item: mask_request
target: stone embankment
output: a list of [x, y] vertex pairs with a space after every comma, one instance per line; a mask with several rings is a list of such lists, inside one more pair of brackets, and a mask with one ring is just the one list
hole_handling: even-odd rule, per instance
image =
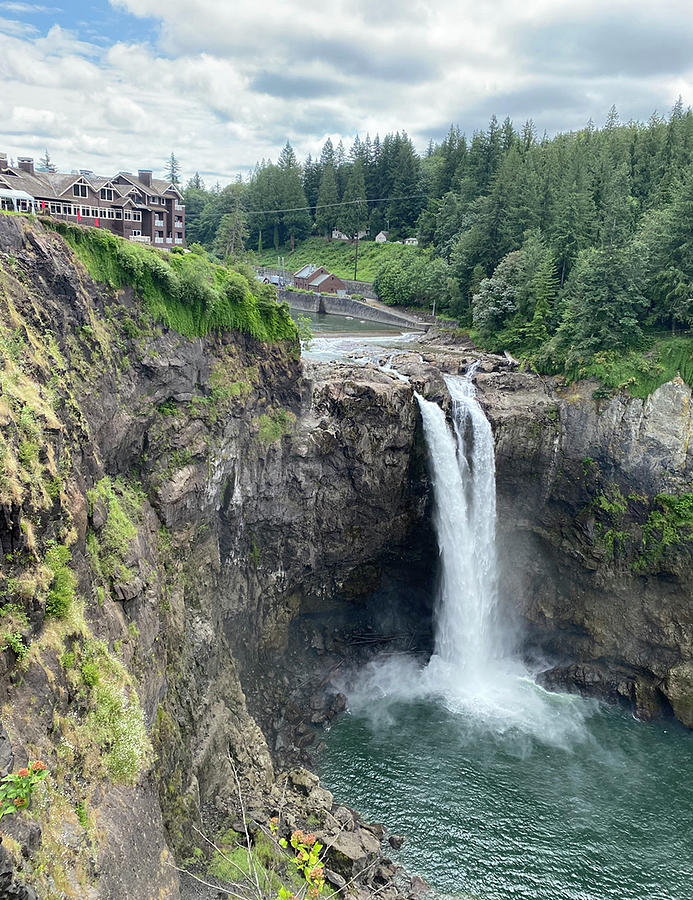
[[350, 298], [327, 294], [321, 294], [306, 292], [278, 290], [279, 299], [288, 303], [292, 309], [320, 314], [329, 314], [348, 317], [382, 324], [398, 326], [405, 330], [414, 330], [427, 331], [430, 325], [412, 314], [396, 311], [374, 301], [368, 302], [354, 300]]

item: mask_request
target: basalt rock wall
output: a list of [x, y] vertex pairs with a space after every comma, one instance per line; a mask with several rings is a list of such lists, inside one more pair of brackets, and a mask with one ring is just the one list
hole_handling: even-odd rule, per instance
[[547, 684], [558, 687], [572, 686], [614, 700], [623, 699], [647, 717], [672, 710], [685, 723], [693, 726], [693, 621], [691, 495], [693, 489], [692, 390], [679, 378], [660, 387], [645, 401], [618, 393], [605, 397], [596, 382], [567, 386], [556, 380], [502, 370], [478, 375], [479, 394], [494, 428], [497, 448], [500, 547], [504, 566], [504, 597], [525, 618], [527, 647], [555, 663], [544, 677]]
[[[264, 345], [238, 333], [188, 340], [156, 324], [132, 291], [115, 291], [93, 283], [59, 236], [18, 217], [1, 216], [0, 221], [0, 334], [3, 370], [0, 403], [3, 433], [0, 517], [3, 647], [0, 657], [4, 774], [40, 757], [50, 772], [29, 813], [3, 820], [5, 857], [14, 860], [16, 885], [34, 886], [41, 896], [146, 899], [179, 897], [179, 877], [174, 861], [208, 851], [194, 827], [212, 831], [238, 812], [238, 786], [255, 821], [265, 822], [280, 803], [294, 803], [291, 821], [300, 825], [307, 808], [322, 821], [331, 816], [332, 798], [301, 775], [279, 785], [261, 722], [269, 736], [294, 685], [283, 669], [291, 654], [290, 625], [302, 612], [359, 602], [375, 591], [421, 521], [427, 504], [422, 456], [416, 449], [417, 413], [410, 387], [372, 370], [303, 368], [296, 343]], [[349, 845], [340, 858], [349, 878], [351, 862], [373, 857], [373, 843], [353, 825]], [[363, 889], [379, 872], [371, 863], [361, 879]], [[376, 887], [388, 897], [387, 878], [381, 877]]]

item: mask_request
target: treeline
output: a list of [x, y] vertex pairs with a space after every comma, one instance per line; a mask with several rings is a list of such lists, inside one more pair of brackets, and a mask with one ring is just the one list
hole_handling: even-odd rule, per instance
[[262, 160], [246, 182], [239, 181], [222, 189], [216, 187], [208, 191], [198, 174], [189, 180], [185, 192], [187, 237], [189, 242], [197, 241], [211, 249], [224, 250], [230, 234], [242, 238], [243, 246], [252, 249], [291, 247], [313, 233], [329, 238], [335, 228], [350, 236], [366, 231], [372, 240], [381, 230], [388, 229], [393, 240], [416, 235], [419, 217], [426, 205], [429, 193], [425, 186], [423, 164], [406, 132], [362, 140], [357, 137], [347, 153], [341, 141], [335, 149], [330, 138], [325, 142], [319, 158], [308, 157], [302, 165], [288, 142], [275, 163]]
[[394, 240], [416, 235], [424, 252], [410, 261], [394, 260], [384, 265], [375, 283], [386, 302], [432, 304], [472, 328], [482, 344], [526, 355], [547, 371], [578, 366], [599, 351], [621, 352], [642, 346], [647, 333], [689, 329], [693, 321], [693, 113], [679, 100], [668, 117], [653, 115], [647, 123], [621, 123], [614, 108], [601, 129], [590, 123], [580, 131], [539, 139], [531, 120], [518, 131], [508, 118], [500, 125], [495, 117], [470, 139], [454, 126], [440, 144], [431, 144], [421, 158], [405, 133], [355, 140], [349, 150], [326, 141], [319, 158], [300, 163], [288, 143], [276, 162], [260, 162], [247, 182], [209, 191], [195, 178], [186, 189], [188, 240], [201, 242], [222, 256], [239, 254], [245, 248], [290, 247], [310, 234], [330, 235], [334, 227], [351, 236], [366, 229], [371, 240], [382, 229]]

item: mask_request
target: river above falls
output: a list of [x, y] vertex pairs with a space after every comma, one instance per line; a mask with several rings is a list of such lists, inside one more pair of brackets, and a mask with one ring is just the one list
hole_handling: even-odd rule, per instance
[[487, 723], [430, 699], [396, 701], [362, 697], [351, 712], [339, 719], [324, 739], [327, 746], [320, 761], [322, 783], [335, 793], [335, 800], [357, 808], [367, 820], [384, 822], [391, 832], [403, 834], [407, 839], [397, 858], [409, 871], [423, 876], [440, 895], [477, 900], [682, 900], [693, 897], [693, 734], [674, 722], [642, 724], [623, 711], [556, 694], [555, 704], [570, 704], [582, 720], [579, 732], [572, 731], [569, 740], [543, 742], [540, 735], [486, 727]]
[[349, 316], [324, 313], [318, 313], [290, 308], [290, 315], [296, 322], [300, 318], [308, 319], [313, 334], [325, 337], [330, 336], [337, 337], [345, 335], [360, 336], [381, 336], [386, 337], [402, 335], [404, 328], [399, 326], [380, 323], [376, 321]]

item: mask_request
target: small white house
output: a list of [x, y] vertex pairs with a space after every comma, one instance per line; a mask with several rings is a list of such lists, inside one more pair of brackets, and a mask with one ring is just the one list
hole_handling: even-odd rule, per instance
[[[333, 229], [332, 234], [332, 239], [335, 240], [348, 241], [352, 239], [349, 236], [340, 231], [336, 229]], [[358, 240], [362, 240], [366, 236], [368, 232], [365, 230], [358, 233]]]
[[413, 237], [409, 237], [404, 240], [404, 245], [411, 246], [418, 246], [418, 239]]
[[388, 234], [384, 231], [380, 231], [376, 236], [374, 240], [377, 243], [386, 243], [388, 239]]

